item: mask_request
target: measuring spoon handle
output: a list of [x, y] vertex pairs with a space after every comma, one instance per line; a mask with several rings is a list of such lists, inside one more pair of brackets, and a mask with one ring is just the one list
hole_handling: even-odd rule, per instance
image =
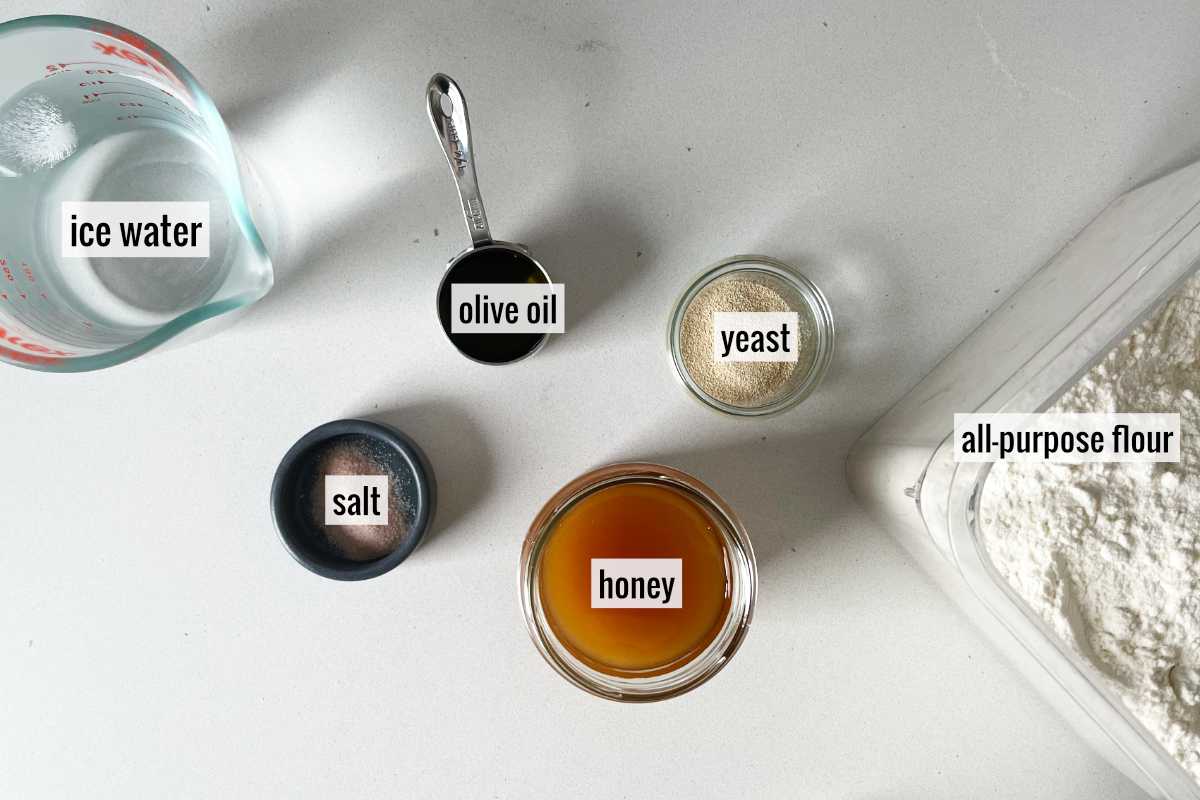
[[477, 179], [473, 146], [466, 103], [459, 86], [448, 76], [438, 72], [430, 79], [427, 89], [428, 115], [441, 143], [459, 193], [465, 220], [474, 246], [479, 247], [492, 242]]

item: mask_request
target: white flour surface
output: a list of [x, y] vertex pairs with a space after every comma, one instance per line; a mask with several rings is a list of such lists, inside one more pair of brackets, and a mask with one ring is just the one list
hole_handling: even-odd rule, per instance
[[1112, 690], [1173, 757], [1200, 783], [1200, 277], [1194, 278], [1051, 407], [1056, 412], [1178, 412], [1181, 416], [1181, 460], [1179, 464], [996, 464], [986, 482], [981, 503], [981, 530], [986, 548], [999, 572], [1062, 640], [1093, 665]]

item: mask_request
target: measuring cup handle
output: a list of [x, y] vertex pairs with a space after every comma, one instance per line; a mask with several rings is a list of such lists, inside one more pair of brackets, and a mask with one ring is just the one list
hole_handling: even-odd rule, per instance
[[448, 76], [438, 73], [431, 78], [427, 88], [428, 115], [441, 143], [458, 190], [466, 223], [474, 246], [479, 247], [492, 242], [476, 175], [474, 153], [466, 102], [457, 84]]

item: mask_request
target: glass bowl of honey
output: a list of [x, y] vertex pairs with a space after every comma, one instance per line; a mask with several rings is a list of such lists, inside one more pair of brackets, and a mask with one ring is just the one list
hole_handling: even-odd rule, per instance
[[644, 702], [671, 698], [699, 686], [722, 668], [739, 648], [751, 621], [757, 586], [755, 558], [747, 533], [731, 509], [712, 489], [680, 470], [652, 463], [619, 463], [595, 469], [567, 484], [546, 503], [532, 523], [522, 549], [521, 576], [522, 604], [531, 637], [547, 662], [570, 682], [595, 695], [619, 701]]

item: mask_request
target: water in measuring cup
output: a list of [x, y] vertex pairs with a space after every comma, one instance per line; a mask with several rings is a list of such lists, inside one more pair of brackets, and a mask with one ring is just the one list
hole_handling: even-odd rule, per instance
[[[219, 176], [219, 161], [205, 139], [199, 118], [168, 92], [139, 77], [108, 73], [97, 91], [89, 91], [79, 72], [64, 72], [35, 82], [0, 106], [0, 259], [27, 272], [38, 288], [37, 296], [0, 305], [0, 310], [52, 342], [81, 347], [107, 348], [135, 341], [152, 329], [211, 299], [227, 278], [238, 240], [236, 224]], [[60, 205], [62, 201], [208, 201], [210, 205], [210, 256], [206, 258], [60, 258]]]

